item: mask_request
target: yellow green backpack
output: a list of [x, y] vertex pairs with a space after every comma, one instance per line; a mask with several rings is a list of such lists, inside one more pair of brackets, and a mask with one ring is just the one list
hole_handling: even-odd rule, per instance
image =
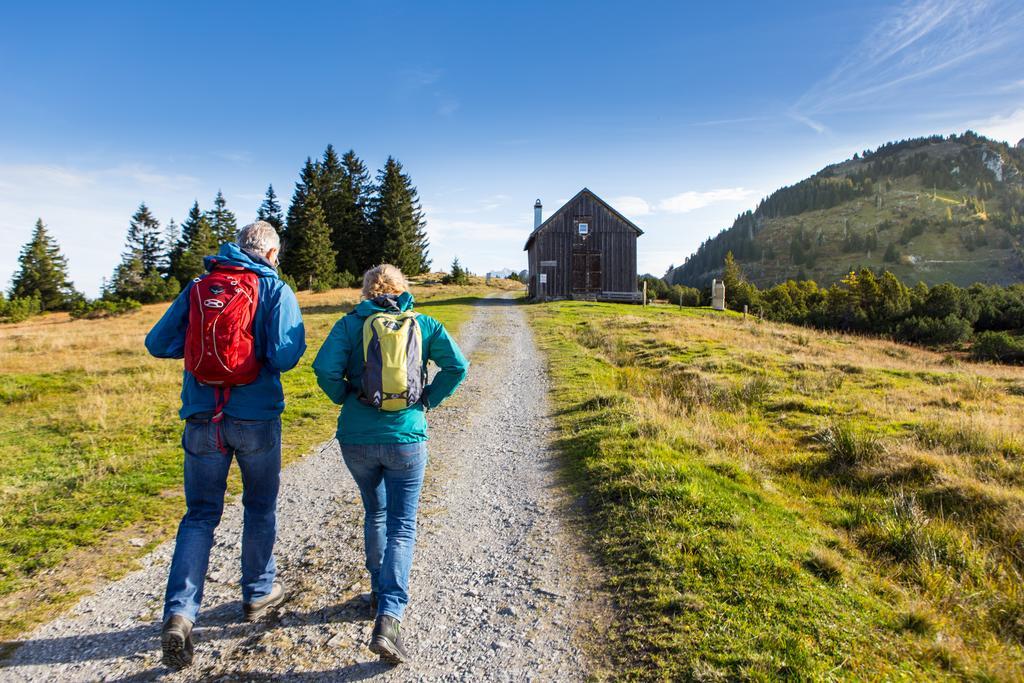
[[377, 312], [365, 319], [362, 333], [365, 364], [362, 375], [360, 401], [384, 411], [401, 411], [420, 401], [426, 378], [426, 372], [422, 359], [422, 332], [417, 320], [417, 313], [412, 310], [399, 313]]

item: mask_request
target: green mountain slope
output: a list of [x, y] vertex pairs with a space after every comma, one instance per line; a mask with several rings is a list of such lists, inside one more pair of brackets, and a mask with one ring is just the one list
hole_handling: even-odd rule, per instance
[[789, 279], [812, 279], [824, 285], [839, 280], [854, 267], [887, 268], [906, 282], [953, 283], [964, 286], [977, 282], [1007, 284], [1024, 280], [1024, 147], [993, 141], [969, 131], [959, 136], [921, 138], [886, 144], [876, 150], [827, 167], [803, 181], [774, 192], [753, 211], [739, 215], [732, 226], [704, 242], [685, 264], [668, 272], [668, 282], [703, 288], [719, 275], [725, 254], [732, 250], [748, 278], [762, 288]]

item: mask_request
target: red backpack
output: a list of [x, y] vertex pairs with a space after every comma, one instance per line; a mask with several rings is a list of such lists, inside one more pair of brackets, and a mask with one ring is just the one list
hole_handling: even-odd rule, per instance
[[258, 275], [242, 267], [218, 265], [207, 275], [196, 278], [189, 296], [189, 320], [185, 338], [184, 366], [199, 382], [216, 387], [216, 403], [213, 421], [219, 423], [223, 416], [223, 409], [230, 396], [230, 387], [252, 383], [258, 376], [262, 365], [256, 355], [253, 328], [258, 301]]

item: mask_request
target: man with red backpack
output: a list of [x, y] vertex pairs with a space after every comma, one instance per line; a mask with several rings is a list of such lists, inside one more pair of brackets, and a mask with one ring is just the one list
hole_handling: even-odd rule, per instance
[[218, 255], [205, 257], [206, 274], [191, 281], [145, 338], [146, 348], [155, 357], [185, 359], [179, 416], [186, 421], [182, 441], [184, 452], [184, 485], [187, 509], [178, 530], [166, 591], [161, 640], [164, 664], [176, 669], [190, 665], [193, 657], [192, 628], [200, 607], [213, 536], [223, 511], [226, 480], [233, 456], [242, 474], [244, 515], [241, 554], [241, 585], [244, 616], [254, 622], [287, 599], [284, 586], [277, 578], [273, 549], [276, 537], [276, 510], [281, 458], [281, 413], [285, 406], [280, 374], [295, 367], [306, 348], [302, 316], [293, 291], [276, 274], [280, 239], [272, 225], [260, 220], [241, 229], [235, 243], [223, 244]]

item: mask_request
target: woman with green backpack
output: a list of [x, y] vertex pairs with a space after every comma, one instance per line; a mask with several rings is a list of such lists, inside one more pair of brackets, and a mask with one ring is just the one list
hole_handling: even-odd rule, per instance
[[[426, 413], [451, 395], [467, 374], [469, 363], [440, 322], [413, 310], [414, 300], [401, 270], [386, 263], [364, 273], [361, 303], [335, 324], [312, 365], [319, 385], [331, 400], [342, 407], [338, 421], [337, 436], [346, 465], [359, 488], [365, 511], [364, 537], [366, 562], [371, 581], [371, 604], [377, 616], [369, 648], [388, 662], [398, 663], [409, 659], [400, 635], [400, 623], [408, 601], [408, 584], [416, 533], [416, 517], [425, 468], [428, 460]], [[440, 368], [428, 385], [426, 370], [428, 360]]]

